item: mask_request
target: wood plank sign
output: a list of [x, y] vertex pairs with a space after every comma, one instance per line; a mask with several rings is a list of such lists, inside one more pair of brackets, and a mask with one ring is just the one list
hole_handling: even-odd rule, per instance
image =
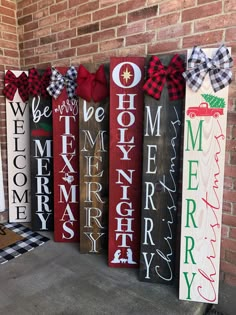
[[[222, 207], [224, 172], [227, 111], [228, 85], [231, 81], [232, 73], [230, 69], [232, 65], [232, 59], [229, 51], [224, 45], [217, 49], [203, 49], [195, 46], [192, 53], [188, 50], [188, 69], [185, 74], [187, 84], [186, 97], [184, 144], [182, 212], [181, 248], [180, 267], [180, 286], [179, 295], [180, 299], [209, 303], [218, 303], [219, 269], [221, 234]], [[221, 71], [217, 68], [219, 64]]]
[[51, 82], [47, 90], [54, 97], [52, 101], [53, 121], [53, 152], [54, 200], [54, 240], [60, 242], [77, 242], [79, 239], [79, 156], [79, 130], [78, 126], [79, 120], [79, 112], [78, 101], [74, 95], [75, 83], [77, 72], [74, 67], [66, 68], [62, 66], [57, 68], [52, 68], [52, 73]]
[[32, 222], [31, 226], [33, 230], [53, 230], [53, 223], [54, 219], [53, 214], [53, 179], [52, 128], [52, 102], [51, 98], [45, 89], [49, 84], [51, 73], [51, 69], [39, 70], [33, 68], [29, 70], [29, 97], [30, 119], [30, 131], [31, 135], [30, 140], [31, 175], [31, 204]]
[[108, 256], [108, 265], [111, 267], [122, 267], [137, 268], [139, 264], [140, 230], [140, 220], [141, 200], [142, 150], [143, 110], [143, 93], [142, 89], [144, 78], [144, 58], [140, 57], [112, 57], [110, 61], [110, 113], [109, 170], [109, 233]]
[[[144, 101], [145, 105], [144, 116], [143, 164], [142, 187], [141, 236], [140, 259], [140, 266], [139, 279], [143, 281], [170, 284], [173, 282], [175, 274], [176, 238], [178, 193], [179, 179], [180, 152], [181, 134], [182, 108], [184, 100], [185, 81], [182, 75], [184, 68], [184, 58], [177, 55], [165, 55], [160, 57], [154, 56], [148, 57], [148, 75], [147, 80], [144, 85], [145, 95]], [[174, 83], [176, 79], [178, 83], [176, 87]], [[160, 86], [158, 92], [156, 86]]]
[[9, 70], [5, 72], [5, 86], [3, 92], [6, 97], [7, 134], [7, 147], [8, 169], [8, 184], [9, 206], [9, 222], [30, 222], [31, 218], [31, 210], [30, 201], [31, 197], [30, 190], [30, 156], [29, 117], [28, 94], [28, 71], [11, 71]]
[[[100, 253], [107, 248], [108, 230], [108, 134], [109, 112], [108, 83], [103, 64], [96, 71], [94, 63], [85, 67], [81, 65], [78, 70], [78, 82], [77, 93], [80, 97], [79, 102], [80, 111], [79, 118], [80, 171], [79, 169], [80, 179], [80, 253]], [[107, 77], [109, 77], [109, 67], [106, 68]]]
[[6, 210], [5, 207], [5, 200], [4, 187], [3, 176], [2, 161], [1, 144], [0, 142], [0, 212], [4, 212]]

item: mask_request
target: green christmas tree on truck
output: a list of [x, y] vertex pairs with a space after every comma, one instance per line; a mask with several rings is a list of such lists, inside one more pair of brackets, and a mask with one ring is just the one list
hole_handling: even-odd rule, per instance
[[223, 115], [223, 108], [225, 108], [225, 100], [222, 98], [218, 97], [208, 94], [201, 94], [204, 99], [207, 102], [202, 102], [199, 106], [193, 107], [189, 107], [187, 110], [187, 115], [189, 115], [191, 119], [197, 116], [214, 116], [212, 117], [217, 118], [221, 115]]

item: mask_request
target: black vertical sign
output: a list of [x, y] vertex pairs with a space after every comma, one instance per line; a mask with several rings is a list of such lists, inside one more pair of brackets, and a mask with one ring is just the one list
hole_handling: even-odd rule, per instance
[[[153, 282], [171, 284], [174, 278], [176, 236], [178, 192], [179, 180], [181, 126], [182, 108], [183, 100], [170, 100], [166, 82], [159, 100], [145, 94], [145, 99], [143, 145], [143, 166], [142, 189], [141, 241], [140, 258], [140, 272], [139, 277], [141, 281]], [[167, 55], [159, 58], [166, 70], [173, 56]]]
[[[52, 104], [51, 97], [39, 95], [35, 96], [30, 95], [29, 99], [30, 115], [30, 138], [31, 186], [32, 227], [33, 230], [53, 230], [53, 167], [52, 132]], [[43, 74], [44, 70], [38, 70], [39, 75]]]

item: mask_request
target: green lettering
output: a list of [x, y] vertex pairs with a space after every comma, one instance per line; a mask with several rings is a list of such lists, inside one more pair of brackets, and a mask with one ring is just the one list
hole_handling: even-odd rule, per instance
[[190, 151], [189, 147], [189, 143], [191, 140], [192, 149], [194, 150], [198, 139], [199, 139], [198, 143], [198, 150], [196, 151], [203, 151], [202, 146], [202, 125], [204, 120], [200, 120], [196, 135], [194, 140], [194, 136], [193, 134], [191, 122], [190, 120], [186, 120], [187, 124], [187, 146], [186, 151]]
[[187, 298], [185, 299], [191, 300], [190, 291], [191, 286], [193, 281], [196, 274], [197, 273], [192, 273], [192, 278], [191, 282], [189, 282], [188, 277], [188, 272], [183, 272], [186, 282], [188, 290]]
[[[188, 261], [188, 256], [189, 254], [192, 263], [195, 264], [196, 264], [195, 260], [194, 260], [192, 252], [194, 248], [195, 244], [194, 239], [190, 236], [185, 236], [186, 241], [185, 245], [186, 243], [185, 249], [186, 247], [185, 255], [185, 259], [184, 263], [186, 264], [190, 263]], [[188, 242], [191, 241], [191, 244]]]
[[[188, 161], [189, 165], [189, 169], [188, 184], [188, 188], [186, 189], [191, 190], [197, 190], [198, 188], [198, 183], [194, 188], [192, 185], [192, 177], [196, 179], [197, 179], [197, 173], [198, 161], [194, 160], [190, 160]], [[196, 164], [196, 170], [197, 171], [193, 172], [193, 165]]]
[[[194, 219], [193, 215], [196, 210], [196, 204], [195, 200], [191, 199], [186, 199], [187, 203], [187, 212], [186, 223], [185, 227], [190, 227], [190, 226], [189, 222], [191, 218], [191, 220], [194, 227], [197, 228], [197, 226]], [[190, 210], [190, 206], [192, 206], [191, 208]]]

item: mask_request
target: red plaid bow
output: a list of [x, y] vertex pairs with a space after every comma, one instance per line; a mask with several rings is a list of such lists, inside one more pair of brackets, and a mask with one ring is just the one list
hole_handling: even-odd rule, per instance
[[35, 68], [33, 68], [29, 70], [29, 80], [28, 78], [29, 86], [29, 94], [33, 95], [35, 97], [38, 95], [43, 95], [41, 96], [46, 97], [49, 95], [46, 89], [48, 86], [50, 81], [51, 73], [51, 69], [49, 68], [48, 67], [40, 78], [40, 76], [38, 72]]
[[87, 101], [91, 101], [92, 98], [95, 102], [97, 102], [101, 101], [108, 96], [108, 89], [107, 80], [105, 74], [104, 67], [105, 66], [101, 65], [100, 66], [96, 72], [97, 73], [90, 73], [84, 66], [80, 65], [78, 72], [77, 82], [78, 84], [76, 91], [77, 95], [86, 100]]
[[143, 90], [148, 94], [156, 99], [160, 99], [161, 95], [165, 82], [167, 82], [168, 91], [170, 100], [176, 100], [184, 97], [185, 83], [182, 73], [185, 72], [184, 63], [180, 56], [176, 54], [171, 60], [169, 66], [163, 66], [159, 58], [155, 56], [152, 56], [149, 63], [148, 72], [148, 79], [144, 85]]
[[6, 72], [5, 79], [5, 86], [3, 90], [3, 93], [6, 97], [7, 98], [12, 101], [13, 99], [17, 89], [18, 89], [19, 94], [23, 102], [26, 102], [28, 99], [28, 78], [24, 71], [23, 71], [19, 77], [16, 77], [14, 73], [9, 70]]

